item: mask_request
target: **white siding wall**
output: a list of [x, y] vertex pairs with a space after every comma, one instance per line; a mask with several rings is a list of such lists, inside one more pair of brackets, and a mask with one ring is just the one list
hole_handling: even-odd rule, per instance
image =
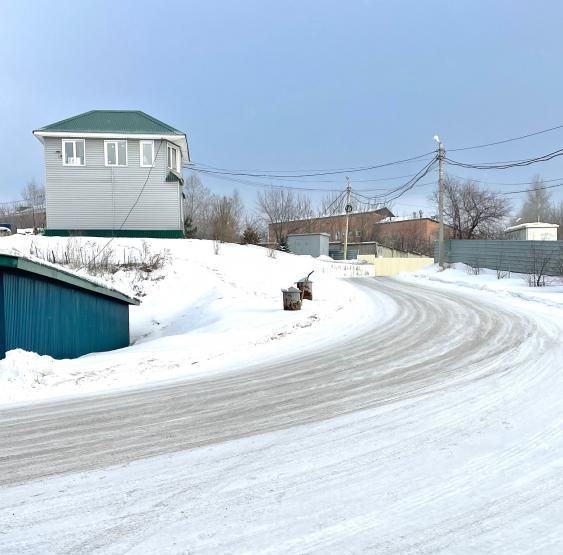
[[526, 228], [527, 234], [526, 239], [530, 240], [555, 241], [557, 240], [557, 228]]
[[[85, 139], [85, 167], [62, 166], [62, 138], [45, 138], [47, 229], [106, 230], [178, 230], [182, 229], [181, 212], [181, 191], [179, 183], [165, 183], [167, 173], [166, 142], [155, 140], [155, 155], [158, 151], [153, 169], [140, 166], [139, 140], [127, 139], [128, 167], [106, 167], [104, 161], [104, 141], [100, 139]], [[142, 194], [131, 214], [127, 216], [142, 189]]]

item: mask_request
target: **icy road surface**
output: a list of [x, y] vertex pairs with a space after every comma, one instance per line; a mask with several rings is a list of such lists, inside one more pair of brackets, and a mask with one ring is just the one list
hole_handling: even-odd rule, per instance
[[[563, 322], [560, 309], [439, 284], [419, 286], [390, 280], [364, 279], [357, 284], [372, 291], [373, 305], [357, 309], [374, 311], [374, 329], [342, 345], [241, 371], [117, 394], [0, 411], [0, 553], [356, 553], [563, 553]], [[394, 315], [389, 319], [375, 317], [378, 309]]]

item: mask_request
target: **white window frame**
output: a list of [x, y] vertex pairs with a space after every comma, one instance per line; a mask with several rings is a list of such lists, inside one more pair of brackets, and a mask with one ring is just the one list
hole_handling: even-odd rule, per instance
[[[61, 149], [63, 166], [74, 167], [82, 167], [86, 165], [86, 156], [85, 139], [63, 139], [62, 142], [62, 151]], [[73, 160], [77, 159], [76, 158], [76, 142], [82, 142], [83, 144], [84, 160], [82, 164], [72, 163], [66, 163], [65, 148], [65, 143], [73, 143]]]
[[[181, 152], [179, 148], [171, 144], [167, 144], [167, 165], [168, 169], [171, 169], [177, 172], [181, 172]], [[168, 162], [169, 158], [169, 150], [173, 150], [176, 151], [176, 167], [171, 167]]]
[[[140, 148], [140, 166], [143, 167], [153, 167], [155, 162], [155, 157], [154, 140], [142, 140], [139, 142]], [[151, 144], [152, 154], [152, 163], [150, 164], [144, 164], [143, 161], [143, 146], [147, 144]]]
[[[104, 140], [104, 162], [106, 167], [128, 167], [128, 148], [127, 139], [113, 139], [111, 140]], [[112, 164], [108, 164], [108, 152], [107, 145], [111, 143], [116, 143], [116, 161], [117, 162], [119, 157], [118, 154], [118, 150], [117, 143], [125, 141], [125, 152], [126, 156], [125, 160], [125, 164], [118, 164], [120, 163]]]

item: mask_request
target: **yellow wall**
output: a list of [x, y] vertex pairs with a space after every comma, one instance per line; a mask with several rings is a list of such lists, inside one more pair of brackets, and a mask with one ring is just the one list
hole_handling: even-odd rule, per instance
[[378, 258], [373, 255], [359, 255], [357, 260], [363, 260], [375, 266], [375, 276], [392, 276], [402, 272], [415, 271], [429, 265], [434, 264], [433, 258]]

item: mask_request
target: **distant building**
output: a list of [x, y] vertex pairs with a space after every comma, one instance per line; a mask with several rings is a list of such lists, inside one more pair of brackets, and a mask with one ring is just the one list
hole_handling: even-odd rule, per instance
[[[346, 214], [340, 214], [336, 215], [283, 222], [270, 224], [268, 228], [268, 243], [279, 242], [282, 237], [286, 237], [291, 234], [316, 233], [324, 233], [329, 235], [330, 241], [343, 241], [346, 228]], [[362, 241], [371, 240], [374, 224], [386, 218], [393, 217], [393, 214], [386, 208], [376, 210], [349, 214], [348, 229], [348, 241]]]
[[[355, 258], [356, 254], [376, 254], [373, 245], [377, 244], [388, 248], [406, 252], [428, 254], [432, 255], [434, 241], [438, 240], [439, 224], [438, 219], [427, 217], [422, 217], [422, 211], [415, 213], [415, 217], [410, 218], [396, 217], [386, 208], [376, 210], [349, 214], [348, 235], [349, 257]], [[280, 238], [293, 234], [325, 233], [329, 235], [330, 249], [333, 253], [342, 251], [345, 240], [346, 218], [345, 214], [269, 224], [269, 244], [279, 243]], [[451, 238], [454, 230], [446, 224], [444, 232], [446, 238]]]
[[528, 240], [551, 241], [556, 241], [558, 233], [559, 224], [555, 224], [536, 222], [531, 223], [525, 223], [509, 227], [505, 231], [505, 235], [508, 240]]
[[375, 233], [378, 240], [382, 241], [386, 238], [401, 236], [416, 236], [422, 240], [429, 241], [437, 240], [439, 231], [439, 221], [433, 218], [423, 217], [425, 218], [407, 218], [399, 219], [389, 218], [380, 222], [375, 225]]
[[[438, 220], [434, 218], [421, 216], [410, 218], [389, 218], [375, 225], [374, 228], [373, 239], [378, 242], [388, 247], [406, 251], [428, 255], [433, 255], [434, 243], [438, 238], [440, 225]], [[444, 229], [444, 235], [446, 239], [453, 237], [453, 228], [445, 224]]]

